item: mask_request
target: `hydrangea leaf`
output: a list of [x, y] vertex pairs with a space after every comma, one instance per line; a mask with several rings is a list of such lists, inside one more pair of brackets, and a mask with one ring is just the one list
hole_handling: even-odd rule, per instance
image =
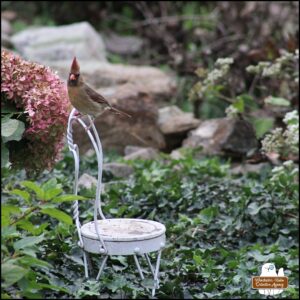
[[22, 135], [25, 129], [25, 127], [24, 123], [18, 120], [14, 119], [7, 119], [9, 120], [4, 120], [1, 125], [1, 135], [3, 139], [4, 143], [5, 142], [13, 140], [20, 141], [22, 137]]

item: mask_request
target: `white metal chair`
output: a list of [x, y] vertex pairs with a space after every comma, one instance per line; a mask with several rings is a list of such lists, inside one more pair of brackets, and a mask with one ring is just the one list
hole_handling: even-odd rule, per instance
[[[78, 195], [78, 187], [79, 167], [80, 159], [78, 146], [73, 141], [73, 125], [74, 121], [78, 122], [86, 131], [95, 150], [98, 162], [98, 175], [96, 193], [96, 197], [94, 203], [94, 221], [86, 223], [82, 226], [79, 219], [79, 213], [78, 200], [73, 203], [73, 216], [77, 229], [79, 240], [79, 245], [83, 250], [83, 254], [85, 273], [85, 277], [89, 278], [88, 261], [88, 253], [102, 254], [103, 258], [96, 280], [98, 281], [105, 267], [108, 257], [114, 255], [133, 255], [141, 279], [145, 279], [137, 256], [144, 256], [146, 260], [154, 279], [154, 285], [152, 289], [152, 296], [155, 296], [155, 290], [160, 287], [158, 279], [161, 253], [165, 245], [165, 226], [161, 223], [149, 220], [124, 218], [106, 219], [101, 208], [101, 192], [103, 161], [103, 155], [101, 142], [98, 133], [90, 116], [88, 118], [90, 122], [89, 127], [76, 113], [76, 109], [73, 109], [70, 114], [68, 122], [67, 135], [68, 146], [74, 157], [75, 169], [74, 194]], [[153, 267], [148, 253], [157, 251], [157, 260], [155, 266]], [[100, 217], [98, 220], [98, 213]]]

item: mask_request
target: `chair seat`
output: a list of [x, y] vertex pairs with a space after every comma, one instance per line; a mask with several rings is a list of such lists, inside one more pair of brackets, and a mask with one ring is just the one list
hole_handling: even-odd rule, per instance
[[[99, 220], [97, 221], [99, 232], [110, 255], [121, 255], [141, 254], [159, 250], [165, 242], [165, 232], [166, 230], [164, 225], [158, 222], [149, 220], [139, 219], [129, 219], [123, 218], [121, 219], [111, 219]], [[101, 244], [97, 235], [94, 222], [88, 222], [81, 227], [81, 233], [83, 240], [85, 250], [94, 253], [100, 253]]]

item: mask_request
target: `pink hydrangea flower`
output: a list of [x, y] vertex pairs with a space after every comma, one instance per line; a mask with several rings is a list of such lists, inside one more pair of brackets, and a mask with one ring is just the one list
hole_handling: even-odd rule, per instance
[[66, 128], [69, 111], [69, 103], [66, 85], [62, 82], [58, 76], [47, 67], [34, 63], [26, 61], [19, 57], [3, 49], [1, 55], [2, 60], [1, 71], [1, 102], [6, 101], [10, 102], [15, 105], [18, 109], [24, 112], [26, 127], [22, 140], [11, 145], [10, 154], [10, 158], [13, 166], [20, 167], [24, 167], [28, 171], [40, 172], [46, 168], [51, 169], [59, 157], [60, 152], [64, 144], [63, 138]]

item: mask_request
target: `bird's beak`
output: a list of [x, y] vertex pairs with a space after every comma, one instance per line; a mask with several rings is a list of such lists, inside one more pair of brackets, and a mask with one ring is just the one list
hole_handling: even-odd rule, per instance
[[75, 80], [76, 78], [74, 74], [71, 74], [70, 76], [70, 80]]

